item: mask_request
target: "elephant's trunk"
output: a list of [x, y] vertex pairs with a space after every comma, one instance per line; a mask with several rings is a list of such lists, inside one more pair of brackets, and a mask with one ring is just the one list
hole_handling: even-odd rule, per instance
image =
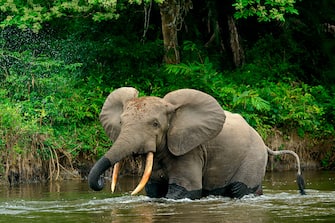
[[[118, 162], [124, 158], [135, 152], [132, 151], [137, 151], [133, 144], [128, 140], [117, 140], [109, 151], [99, 160], [96, 163], [91, 170], [88, 177], [88, 181], [90, 188], [96, 191], [99, 191], [103, 189], [104, 185], [103, 177], [100, 176], [109, 168], [114, 165], [114, 168], [112, 180], [112, 186], [111, 188], [113, 193], [116, 184], [118, 171], [119, 170], [119, 166]], [[144, 188], [145, 185], [148, 181], [150, 177], [152, 169], [153, 163], [153, 151], [156, 151], [152, 149], [148, 151], [147, 157], [146, 164], [143, 176], [141, 181], [132, 194], [134, 195]], [[149, 148], [156, 148], [152, 145], [148, 144], [144, 147]], [[123, 143], [126, 141], [127, 143]]]
[[88, 176], [88, 181], [90, 188], [96, 191], [98, 191], [102, 190], [104, 186], [104, 182], [103, 177], [100, 176], [108, 169], [112, 166], [112, 165], [108, 158], [104, 157], [103, 157], [99, 160], [98, 160], [91, 170]]
[[[88, 176], [88, 183], [91, 189], [96, 190], [94, 191], [99, 191], [103, 189], [104, 185], [103, 177], [100, 176], [104, 174], [104, 172], [107, 170], [116, 163], [120, 161], [122, 159], [131, 154], [134, 149], [129, 139], [126, 138], [121, 140], [116, 140], [112, 147], [111, 147], [103, 157], [98, 160], [92, 168]], [[124, 143], [124, 142], [128, 142], [129, 143]], [[122, 138], [124, 137], [119, 137]]]

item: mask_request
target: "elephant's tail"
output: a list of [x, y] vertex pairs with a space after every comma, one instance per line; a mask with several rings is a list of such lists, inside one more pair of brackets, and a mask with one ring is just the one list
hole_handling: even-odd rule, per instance
[[289, 154], [293, 155], [296, 159], [298, 169], [297, 174], [297, 182], [299, 189], [301, 195], [305, 195], [306, 194], [304, 188], [305, 190], [305, 185], [301, 170], [300, 161], [299, 157], [294, 151], [288, 150], [283, 150], [277, 151], [271, 150], [271, 149], [267, 147], [267, 152], [271, 155], [276, 155]]

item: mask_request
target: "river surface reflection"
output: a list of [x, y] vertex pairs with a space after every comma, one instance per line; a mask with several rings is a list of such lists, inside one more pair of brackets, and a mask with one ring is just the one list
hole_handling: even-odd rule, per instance
[[204, 222], [208, 223], [225, 222], [314, 222], [335, 222], [335, 172], [304, 172], [307, 196], [299, 195], [295, 181], [295, 172], [276, 172], [266, 174], [264, 185], [264, 195], [259, 197], [249, 196], [238, 200], [219, 197], [209, 197], [193, 201], [185, 199], [176, 201], [164, 199], [151, 199], [142, 194], [138, 196], [130, 196], [129, 191], [136, 187], [138, 178], [121, 178], [117, 194], [110, 194], [108, 184], [102, 192], [94, 192], [89, 189], [86, 181], [66, 181], [58, 183], [21, 185], [10, 188], [5, 185], [1, 185], [0, 192], [0, 222], [59, 222], [63, 223], [74, 222], [84, 223], [89, 222], [142, 222], [146, 223], [159, 222], [163, 223], [172, 222]]

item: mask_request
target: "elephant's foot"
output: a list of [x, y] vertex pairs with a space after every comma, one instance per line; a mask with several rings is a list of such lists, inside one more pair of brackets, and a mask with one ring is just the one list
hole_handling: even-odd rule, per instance
[[166, 198], [171, 199], [181, 199], [185, 198], [194, 199], [200, 199], [202, 196], [202, 190], [197, 190], [189, 191], [187, 190], [183, 187], [176, 184], [169, 184], [168, 189], [168, 193], [166, 194]]

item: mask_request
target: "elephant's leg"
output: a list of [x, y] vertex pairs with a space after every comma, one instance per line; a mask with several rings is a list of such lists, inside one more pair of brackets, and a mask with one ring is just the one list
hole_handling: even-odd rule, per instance
[[188, 190], [182, 186], [175, 184], [169, 184], [168, 189], [168, 194], [167, 192], [166, 198], [171, 199], [181, 199], [185, 198], [194, 199], [200, 199], [202, 196], [202, 191], [201, 189], [195, 190]]
[[266, 164], [268, 159], [268, 155], [264, 144], [262, 140], [254, 130], [252, 130], [254, 140], [251, 140], [251, 143], [246, 147], [250, 150], [246, 150], [244, 156], [245, 158], [239, 164], [238, 168], [231, 178], [226, 186], [225, 185], [224, 196], [227, 196], [235, 198], [240, 198], [249, 194], [262, 195], [262, 182], [265, 174], [266, 168]]
[[225, 196], [233, 198], [241, 198], [246, 195], [251, 194], [261, 195], [262, 193], [262, 189], [261, 185], [256, 186], [252, 188], [249, 187], [245, 184], [241, 182], [235, 182], [228, 185], [226, 191], [225, 189], [224, 196]]
[[165, 197], [167, 193], [168, 189], [168, 177], [166, 173], [166, 171], [162, 166], [160, 162], [154, 161], [154, 165], [152, 173], [150, 178], [148, 182], [145, 187], [146, 192], [147, 196], [151, 197], [152, 198], [158, 198]]
[[150, 181], [146, 184], [145, 188], [147, 196], [148, 196], [152, 198], [158, 198], [165, 197], [167, 193], [168, 189], [168, 184], [167, 182], [163, 182], [154, 180], [148, 180]]
[[239, 170], [231, 180], [231, 183], [227, 186], [226, 195], [227, 196], [235, 198], [240, 198], [246, 195], [250, 194], [261, 195], [262, 193], [262, 181], [264, 177], [265, 173], [266, 162], [267, 156], [262, 157], [260, 156], [257, 161], [255, 157], [254, 159], [250, 159], [254, 162], [249, 161], [244, 163], [240, 166]]
[[145, 188], [147, 196], [151, 197], [152, 198], [158, 198], [165, 197], [171, 199], [180, 199], [185, 198], [196, 199], [200, 198], [202, 194], [200, 190], [189, 191], [185, 188], [182, 186], [178, 185], [174, 183], [170, 184], [163, 182], [152, 180], [151, 180], [146, 184]]
[[167, 193], [166, 198], [173, 199], [180, 199], [185, 198], [194, 199], [198, 199], [202, 197], [202, 180], [203, 158], [196, 152], [191, 151], [187, 154], [183, 156], [178, 157], [172, 161], [169, 167], [169, 184]]
[[262, 186], [256, 186], [253, 188], [248, 187], [247, 185], [241, 182], [233, 182], [224, 187], [211, 190], [203, 190], [203, 196], [207, 196], [212, 195], [217, 196], [221, 196], [233, 198], [241, 198], [244, 196], [249, 194], [262, 195]]

